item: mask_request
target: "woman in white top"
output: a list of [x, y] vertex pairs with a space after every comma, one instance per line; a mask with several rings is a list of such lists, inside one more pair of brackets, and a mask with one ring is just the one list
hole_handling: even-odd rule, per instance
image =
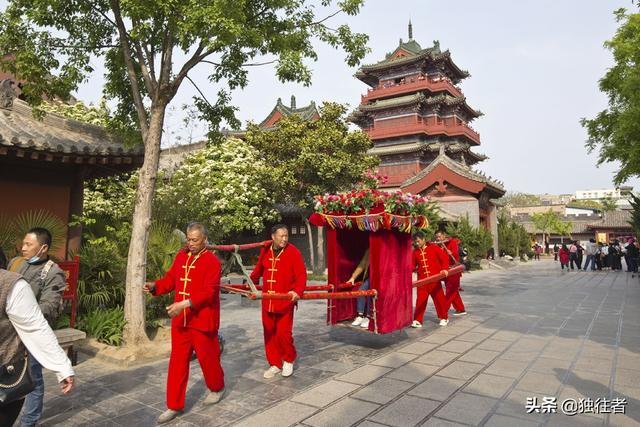
[[[55, 335], [47, 322], [44, 318], [29, 284], [23, 279], [19, 277], [7, 294], [5, 307], [0, 307], [3, 312], [0, 318], [8, 319], [22, 343], [33, 357], [44, 367], [55, 372], [57, 376], [63, 394], [67, 394], [74, 386], [74, 372], [71, 363], [65, 353], [59, 345]], [[0, 426], [11, 426], [20, 412], [24, 399], [0, 405]], [[0, 279], [8, 275], [15, 275], [0, 268]], [[0, 259], [4, 258], [0, 248]]]

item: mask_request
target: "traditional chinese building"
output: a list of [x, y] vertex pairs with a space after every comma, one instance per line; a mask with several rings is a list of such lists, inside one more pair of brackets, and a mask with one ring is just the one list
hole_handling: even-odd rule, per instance
[[304, 121], [313, 121], [318, 120], [320, 116], [314, 101], [311, 101], [309, 105], [299, 108], [297, 108], [295, 95], [294, 97], [292, 94], [289, 108], [283, 104], [281, 98], [278, 98], [276, 104], [272, 110], [264, 120], [258, 125], [263, 129], [268, 130], [274, 128], [278, 121], [285, 117], [292, 116], [298, 116]]
[[411, 193], [431, 196], [445, 211], [458, 217], [468, 215], [471, 223], [491, 230], [497, 246], [497, 222], [496, 207], [492, 201], [506, 193], [501, 183], [471, 168], [488, 157], [474, 152], [472, 148], [480, 145], [480, 135], [470, 126], [471, 122], [483, 114], [469, 105], [459, 85], [470, 74], [454, 63], [448, 50], [441, 50], [439, 42], [434, 40], [432, 47], [423, 48], [413, 38], [411, 23], [409, 23], [409, 40], [405, 43], [401, 38], [397, 47], [380, 62], [363, 66], [355, 76], [370, 87], [362, 97], [360, 105], [351, 115], [351, 119], [369, 135], [374, 145], [370, 152], [380, 157], [380, 173], [389, 177], [385, 186], [387, 190], [398, 189]]
[[[115, 137], [100, 127], [72, 120], [50, 112], [42, 119], [33, 118], [31, 106], [18, 98], [12, 80], [6, 79], [0, 82], [0, 187], [1, 191], [0, 216], [11, 218], [28, 211], [44, 210], [58, 218], [65, 224], [71, 222], [74, 215], [81, 215], [83, 207], [83, 196], [84, 182], [92, 178], [109, 176], [132, 170], [140, 166], [143, 160], [142, 147], [127, 148]], [[53, 255], [63, 260], [70, 252], [76, 251], [80, 248], [81, 228], [66, 226], [65, 246], [60, 248]]]

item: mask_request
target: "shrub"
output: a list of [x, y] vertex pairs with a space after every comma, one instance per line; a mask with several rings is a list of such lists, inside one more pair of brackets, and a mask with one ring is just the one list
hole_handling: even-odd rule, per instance
[[122, 307], [117, 307], [110, 309], [100, 309], [94, 310], [84, 315], [79, 318], [77, 327], [96, 339], [100, 342], [114, 346], [118, 346], [122, 344], [123, 336], [123, 330], [126, 323], [124, 316], [124, 311]]
[[448, 235], [455, 237], [461, 240], [461, 246], [467, 250], [468, 254], [468, 259], [470, 262], [485, 258], [488, 250], [493, 246], [493, 239], [490, 231], [482, 227], [475, 227], [471, 225], [468, 217], [464, 217], [457, 223], [451, 223], [446, 226], [446, 231]]

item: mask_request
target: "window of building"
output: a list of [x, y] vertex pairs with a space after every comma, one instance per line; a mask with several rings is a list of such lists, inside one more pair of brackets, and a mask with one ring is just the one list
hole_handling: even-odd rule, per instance
[[291, 234], [293, 235], [297, 234], [297, 225], [296, 227], [295, 225], [291, 227]]
[[306, 229], [304, 225], [301, 225], [299, 228], [299, 234], [304, 235], [306, 234]]

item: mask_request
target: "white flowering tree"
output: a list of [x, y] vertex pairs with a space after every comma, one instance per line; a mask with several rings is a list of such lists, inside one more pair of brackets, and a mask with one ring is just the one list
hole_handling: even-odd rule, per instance
[[266, 221], [275, 221], [279, 215], [273, 208], [273, 200], [263, 185], [269, 172], [266, 164], [258, 158], [256, 150], [243, 141], [235, 138], [229, 138], [211, 145], [189, 156], [162, 187], [158, 189], [155, 210], [165, 221], [175, 225], [183, 225], [191, 221], [199, 221], [208, 225], [213, 242], [217, 241], [229, 233], [249, 230], [257, 232], [261, 231]]

